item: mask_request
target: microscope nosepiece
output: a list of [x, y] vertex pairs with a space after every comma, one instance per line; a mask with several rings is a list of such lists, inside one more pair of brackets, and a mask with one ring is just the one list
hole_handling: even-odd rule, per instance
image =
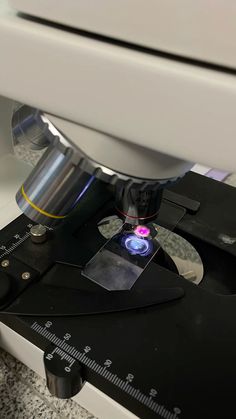
[[[38, 224], [44, 224], [50, 226], [55, 226], [66, 218], [74, 209], [95, 178], [111, 185], [116, 192], [116, 207], [126, 222], [135, 225], [149, 223], [157, 218], [161, 202], [163, 189], [169, 182], [176, 181], [180, 173], [184, 174], [187, 168], [192, 167], [185, 162], [158, 153], [153, 156], [153, 152], [145, 150], [138, 146], [127, 146], [125, 142], [102, 134], [84, 127], [77, 129], [77, 125], [63, 120], [61, 131], [57, 128], [60, 124], [60, 119], [46, 114], [39, 110], [23, 105], [14, 112], [12, 120], [12, 134], [16, 143], [28, 144], [31, 149], [45, 149], [45, 152], [17, 193], [16, 200], [23, 213]], [[134, 168], [125, 170], [129, 163], [127, 158], [124, 166], [117, 164], [114, 158], [117, 152], [120, 158], [134, 152], [139, 162], [144, 161], [144, 168], [149, 168], [140, 174]], [[108, 149], [113, 157], [112, 162], [115, 168], [110, 167], [108, 159]], [[102, 150], [106, 150], [104, 158]], [[151, 170], [148, 165], [151, 161]], [[98, 153], [99, 159], [95, 159]], [[105, 148], [100, 146], [106, 144]]]

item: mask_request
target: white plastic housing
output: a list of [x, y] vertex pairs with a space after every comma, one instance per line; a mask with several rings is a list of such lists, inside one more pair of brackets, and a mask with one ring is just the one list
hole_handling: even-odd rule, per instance
[[0, 49], [1, 55], [0, 78], [0, 94], [40, 108], [55, 115], [154, 150], [190, 161], [197, 161], [206, 165], [234, 171], [236, 167], [235, 151], [236, 125], [236, 79], [234, 75], [186, 64], [96, 40], [59, 28], [29, 20], [17, 15], [4, 0], [0, 1]]
[[71, 0], [64, 1], [52, 0], [10, 0], [11, 4], [21, 11], [49, 20], [114, 38], [162, 51], [167, 52], [235, 68], [236, 64], [236, 27], [235, 23], [236, 15], [236, 4], [234, 0], [180, 0], [176, 1], [170, 0]]

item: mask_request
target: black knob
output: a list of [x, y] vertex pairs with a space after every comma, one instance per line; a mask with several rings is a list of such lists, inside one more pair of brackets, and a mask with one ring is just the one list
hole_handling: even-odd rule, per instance
[[82, 368], [79, 362], [58, 347], [52, 344], [46, 350], [44, 354], [44, 363], [46, 375], [47, 386], [49, 390], [52, 395], [62, 399], [70, 398], [76, 395], [81, 389], [83, 385]]

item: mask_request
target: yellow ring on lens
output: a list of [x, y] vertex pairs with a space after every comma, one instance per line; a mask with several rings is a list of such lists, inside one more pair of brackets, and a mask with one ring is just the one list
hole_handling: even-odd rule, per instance
[[22, 184], [21, 191], [21, 192], [24, 198], [31, 207], [43, 215], [49, 217], [49, 218], [60, 219], [66, 218], [66, 215], [54, 215], [47, 212], [35, 205], [26, 194], [24, 190], [24, 186]]

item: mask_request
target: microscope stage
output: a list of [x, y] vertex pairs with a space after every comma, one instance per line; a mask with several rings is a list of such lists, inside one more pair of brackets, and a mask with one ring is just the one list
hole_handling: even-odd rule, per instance
[[[0, 317], [4, 329], [11, 330], [32, 346], [32, 359], [40, 351], [41, 372], [44, 352], [47, 359], [46, 374], [54, 377], [53, 382], [57, 383], [59, 378], [52, 372], [61, 368], [70, 375], [62, 378], [69, 381], [74, 368], [80, 368], [82, 380], [87, 382], [78, 395], [78, 401], [101, 418], [128, 418], [203, 419], [230, 417], [234, 407], [236, 333], [234, 321], [236, 313], [235, 286], [236, 228], [235, 224], [236, 194], [234, 188], [190, 172], [186, 177], [167, 194], [157, 224], [172, 228], [176, 219], [175, 234], [184, 237], [196, 250], [204, 265], [204, 275], [199, 285], [180, 276], [164, 251], [159, 251], [138, 279], [130, 291], [108, 291], [81, 275], [81, 271], [87, 262], [106, 241], [97, 228], [99, 221], [115, 213], [109, 197], [100, 191], [96, 200], [93, 194], [87, 196], [80, 210], [80, 217], [74, 216], [60, 229], [48, 232], [48, 239], [42, 244], [32, 243], [29, 221], [22, 215], [1, 231], [1, 258], [0, 277], [10, 283], [11, 289], [2, 296]], [[83, 396], [87, 387], [100, 390], [110, 406], [107, 412], [101, 412], [90, 398], [90, 406]], [[5, 348], [13, 353], [20, 359], [24, 358], [19, 345], [19, 353], [5, 344]], [[172, 299], [163, 300], [166, 290], [170, 290]], [[109, 410], [111, 406], [107, 400], [115, 400], [113, 413]], [[168, 201], [170, 197], [178, 199], [178, 204]], [[67, 384], [61, 394], [61, 396], [71, 387]], [[33, 369], [38, 370], [30, 361], [25, 360]], [[96, 202], [97, 211], [91, 204], [91, 199]], [[186, 252], [178, 257], [185, 260]], [[71, 386], [72, 395], [75, 387]]]

